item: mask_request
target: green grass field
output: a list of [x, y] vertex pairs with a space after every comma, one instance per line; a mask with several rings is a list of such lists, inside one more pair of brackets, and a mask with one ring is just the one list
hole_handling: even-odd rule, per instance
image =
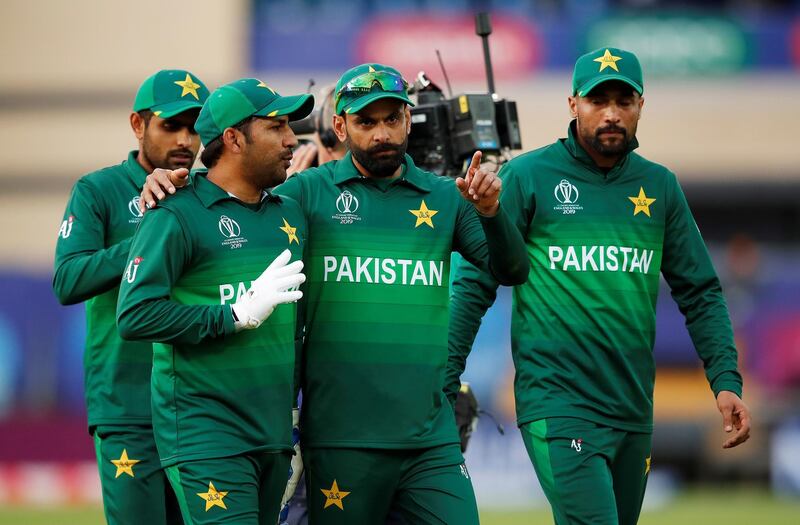
[[[789, 501], [776, 499], [765, 491], [752, 489], [718, 490], [705, 490], [690, 491], [677, 498], [668, 508], [656, 511], [645, 512], [640, 519], [640, 525], [673, 525], [678, 524], [695, 525], [789, 525], [800, 523], [800, 500]], [[41, 509], [22, 507], [3, 506], [0, 510], [0, 525], [100, 525], [104, 523], [101, 509], [96, 507], [72, 507]], [[481, 514], [481, 525], [551, 525], [553, 520], [547, 510], [502, 513], [498, 512], [485, 512]]]

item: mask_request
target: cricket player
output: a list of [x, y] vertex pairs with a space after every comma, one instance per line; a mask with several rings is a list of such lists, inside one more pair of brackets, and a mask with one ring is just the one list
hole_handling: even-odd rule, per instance
[[159, 456], [178, 499], [186, 524], [275, 524], [292, 453], [292, 411], [295, 395], [295, 354], [296, 302], [303, 293], [294, 289], [304, 281], [302, 257], [308, 233], [302, 210], [294, 200], [265, 191], [283, 181], [297, 140], [287, 123], [310, 114], [314, 99], [309, 95], [282, 97], [259, 79], [241, 79], [214, 90], [204, 105], [195, 125], [205, 147], [201, 159], [209, 170], [196, 176], [193, 185], [158, 208], [147, 212], [134, 238], [119, 297], [118, 324], [123, 338], [155, 342], [152, 384], [154, 429]]
[[[636, 154], [636, 130], [644, 101], [642, 69], [635, 54], [616, 48], [602, 48], [577, 58], [568, 108], [572, 116], [567, 138], [513, 159], [501, 171], [504, 187], [501, 203], [525, 237], [531, 270], [526, 283], [515, 287], [512, 320], [512, 352], [516, 369], [515, 390], [517, 421], [535, 471], [549, 501], [557, 525], [631, 525], [637, 522], [650, 466], [653, 412], [655, 312], [660, 273], [664, 276], [683, 315], [721, 413], [725, 432], [734, 432], [722, 447], [733, 447], [749, 439], [750, 412], [741, 400], [742, 384], [727, 307], [713, 265], [674, 173]], [[452, 300], [447, 391], [453, 397], [482, 316], [495, 299], [497, 282], [487, 273], [466, 263], [457, 269]]]
[[[364, 64], [346, 71], [336, 84], [334, 132], [349, 149], [344, 158], [294, 175], [275, 191], [298, 201], [308, 221], [306, 311], [302, 369], [303, 404], [300, 429], [307, 480], [309, 524], [384, 524], [391, 504], [411, 523], [478, 524], [478, 515], [472, 484], [460, 450], [460, 441], [452, 407], [442, 391], [447, 352], [450, 256], [454, 250], [504, 284], [523, 283], [529, 271], [521, 235], [498, 202], [501, 183], [492, 173], [480, 168], [480, 153], [475, 154], [464, 179], [450, 180], [419, 169], [405, 152], [411, 125], [407, 84], [396, 69], [380, 64]], [[151, 207], [175, 183], [164, 171], [152, 174], [142, 196]]]
[[86, 402], [89, 432], [94, 438], [106, 519], [109, 524], [140, 523], [156, 524], [181, 522], [180, 514], [158, 461], [152, 430], [150, 403], [151, 345], [121, 340], [116, 327], [115, 314], [120, 279], [125, 270], [132, 236], [142, 218], [138, 197], [147, 174], [156, 168], [188, 168], [193, 164], [200, 144], [193, 125], [209, 91], [193, 73], [181, 70], [163, 70], [146, 79], [136, 95], [129, 121], [139, 146], [120, 164], [104, 168], [84, 176], [74, 186], [59, 232], [55, 255], [54, 292], [62, 305], [86, 302], [87, 338], [84, 357]]

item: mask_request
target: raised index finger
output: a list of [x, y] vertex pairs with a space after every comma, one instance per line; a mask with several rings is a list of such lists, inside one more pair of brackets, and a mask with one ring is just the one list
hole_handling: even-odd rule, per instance
[[480, 165], [482, 156], [482, 152], [478, 149], [473, 155], [468, 170], [468, 174], [472, 174], [480, 168]]

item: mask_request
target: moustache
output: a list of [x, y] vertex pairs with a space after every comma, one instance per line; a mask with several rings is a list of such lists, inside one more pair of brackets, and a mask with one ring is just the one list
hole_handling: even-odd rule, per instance
[[188, 149], [183, 148], [181, 149], [171, 150], [168, 155], [171, 156], [186, 156], [193, 157], [194, 155], [192, 151]]
[[600, 134], [607, 133], [619, 133], [626, 137], [627, 135], [626, 129], [620, 127], [615, 125], [611, 125], [603, 127], [597, 129], [595, 135], [599, 137]]

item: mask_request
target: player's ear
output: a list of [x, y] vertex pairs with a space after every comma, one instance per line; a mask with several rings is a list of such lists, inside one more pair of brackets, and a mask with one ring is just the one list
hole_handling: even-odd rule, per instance
[[568, 96], [568, 104], [570, 116], [572, 119], [577, 118], [577, 97], [573, 96]]
[[642, 117], [641, 116], [641, 115], [644, 103], [644, 98], [643, 96], [639, 96], [639, 102], [638, 100], [639, 108], [639, 114], [637, 118], [637, 120]]
[[246, 140], [244, 133], [232, 127], [228, 127], [223, 132], [221, 138], [225, 147], [236, 153], [240, 153]]
[[404, 108], [404, 113], [406, 125], [407, 135], [410, 134], [411, 128], [411, 114], [410, 107], [407, 103]]
[[136, 137], [139, 141], [143, 140], [145, 132], [146, 124], [145, 120], [140, 114], [136, 112], [132, 112], [130, 115], [130, 121], [131, 127]]
[[346, 124], [345, 120], [346, 116], [344, 115], [333, 115], [333, 130], [340, 142], [344, 142], [347, 137]]

